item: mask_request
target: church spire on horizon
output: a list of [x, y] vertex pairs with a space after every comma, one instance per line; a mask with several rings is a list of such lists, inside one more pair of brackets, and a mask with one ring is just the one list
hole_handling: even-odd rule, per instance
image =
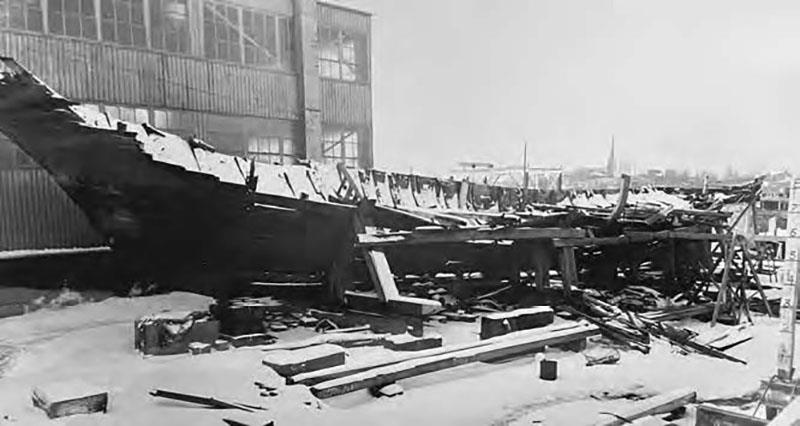
[[617, 161], [615, 155], [615, 139], [613, 133], [611, 136], [611, 147], [609, 155], [607, 160], [606, 167], [606, 173], [611, 176], [616, 175], [617, 169]]

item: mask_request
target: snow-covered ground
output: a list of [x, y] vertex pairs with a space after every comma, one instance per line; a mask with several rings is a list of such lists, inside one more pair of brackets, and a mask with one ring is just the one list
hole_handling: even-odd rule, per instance
[[[754, 339], [728, 351], [730, 355], [749, 361], [747, 366], [699, 355], [679, 355], [667, 343], [657, 342], [649, 355], [624, 351], [618, 364], [588, 367], [582, 354], [548, 349], [547, 357], [558, 360], [559, 379], [553, 382], [540, 381], [534, 356], [499, 364], [473, 364], [401, 381], [406, 394], [390, 399], [373, 399], [365, 391], [323, 401], [316, 400], [304, 386], [285, 386], [282, 379], [260, 363], [263, 353], [259, 348], [244, 348], [198, 356], [143, 357], [133, 350], [133, 322], [137, 317], [166, 310], [206, 309], [212, 299], [189, 293], [175, 293], [137, 298], [115, 298], [54, 310], [46, 309], [0, 321], [0, 425], [222, 425], [222, 417], [251, 420], [254, 425], [274, 420], [276, 425], [460, 425], [522, 424], [569, 425], [591, 424], [605, 415], [598, 412], [615, 410], [631, 402], [624, 399], [598, 400], [591, 396], [635, 394], [645, 396], [685, 387], [695, 389], [702, 400], [733, 398], [754, 392], [762, 379], [768, 379], [775, 370], [779, 320], [758, 316], [753, 331]], [[110, 391], [110, 406], [107, 414], [81, 415], [51, 420], [31, 405], [31, 388], [40, 384], [77, 378]], [[152, 398], [147, 392], [156, 388], [190, 393], [264, 406], [268, 410], [252, 415], [239, 411], [209, 409]], [[476, 324], [437, 324], [434, 330], [444, 335], [447, 343], [469, 339]], [[278, 397], [262, 398], [253, 383], [256, 379], [279, 387]], [[350, 357], [376, 356], [375, 348], [349, 349]], [[686, 323], [696, 330], [707, 331], [707, 323]], [[677, 424], [692, 424], [686, 419]], [[280, 337], [289, 340], [291, 333]]]

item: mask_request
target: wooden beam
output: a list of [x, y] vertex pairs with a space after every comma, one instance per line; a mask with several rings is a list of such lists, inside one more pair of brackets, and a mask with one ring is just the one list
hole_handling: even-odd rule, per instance
[[347, 305], [355, 309], [370, 312], [378, 312], [385, 311], [404, 315], [419, 316], [428, 316], [441, 310], [442, 306], [440, 302], [428, 299], [404, 296], [399, 295], [383, 301], [376, 293], [362, 293], [350, 291], [345, 291], [345, 300]]
[[624, 173], [621, 177], [620, 190], [620, 194], [617, 203], [608, 220], [608, 222], [616, 222], [621, 216], [625, 209], [630, 188], [631, 177]]
[[578, 280], [577, 267], [575, 257], [575, 249], [572, 247], [562, 247], [562, 253], [560, 258], [563, 292], [568, 297], [571, 293], [573, 286], [577, 284]]
[[440, 243], [454, 243], [475, 241], [502, 240], [528, 240], [562, 238], [582, 238], [587, 235], [585, 230], [572, 228], [542, 228], [515, 227], [511, 228], [467, 228], [448, 230], [410, 231], [381, 234], [359, 234], [357, 245], [361, 247], [377, 247], [401, 245], [433, 244]]
[[387, 302], [400, 296], [397, 286], [387, 260], [386, 256], [382, 251], [376, 250], [364, 250], [364, 257], [369, 273], [371, 279], [378, 296], [383, 302]]
[[318, 398], [327, 398], [379, 385], [387, 384], [399, 380], [475, 362], [479, 362], [522, 355], [550, 346], [570, 342], [599, 334], [598, 327], [590, 325], [583, 325], [575, 328], [545, 333], [538, 333], [531, 337], [508, 340], [486, 346], [435, 356], [407, 361], [396, 364], [365, 371], [357, 374], [325, 382], [312, 386], [311, 390]]
[[596, 423], [596, 426], [619, 426], [631, 423], [635, 420], [644, 417], [657, 414], [666, 413], [692, 402], [696, 399], [696, 392], [688, 389], [680, 389], [659, 395], [637, 402], [630, 407], [615, 413], [609, 413], [614, 418]]
[[554, 243], [556, 247], [584, 246], [599, 245], [616, 245], [647, 242], [659, 240], [682, 240], [705, 241], [722, 241], [727, 237], [723, 234], [703, 233], [680, 231], [661, 231], [657, 232], [637, 231], [629, 231], [621, 235], [613, 237], [591, 237], [572, 239], [556, 239]]

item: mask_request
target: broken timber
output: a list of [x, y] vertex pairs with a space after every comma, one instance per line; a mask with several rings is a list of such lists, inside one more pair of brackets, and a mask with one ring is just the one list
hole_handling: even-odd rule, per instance
[[546, 333], [538, 332], [533, 335], [523, 336], [513, 339], [505, 340], [486, 346], [429, 357], [407, 361], [396, 364], [365, 371], [354, 375], [317, 384], [310, 389], [318, 398], [327, 398], [375, 386], [387, 384], [395, 381], [470, 363], [486, 361], [521, 355], [549, 346], [568, 342], [596, 335], [599, 331], [596, 326], [583, 324], [572, 328]]
[[635, 420], [644, 417], [657, 414], [666, 413], [692, 402], [696, 399], [696, 392], [686, 389], [679, 389], [668, 393], [659, 395], [637, 402], [631, 407], [616, 413], [605, 413], [614, 417], [613, 419], [596, 423], [596, 426], [619, 426], [631, 423]]

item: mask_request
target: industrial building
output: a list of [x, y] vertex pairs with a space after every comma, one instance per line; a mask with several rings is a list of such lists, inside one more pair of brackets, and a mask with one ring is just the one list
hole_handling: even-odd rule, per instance
[[[14, 57], [59, 92], [122, 120], [145, 122], [174, 133], [202, 138], [221, 151], [273, 163], [289, 164], [301, 159], [346, 163], [350, 166], [372, 167], [371, 57], [370, 15], [360, 11], [310, 0], [0, 0], [0, 55]], [[104, 244], [83, 215], [46, 172], [0, 134], [0, 251], [73, 247]]]

